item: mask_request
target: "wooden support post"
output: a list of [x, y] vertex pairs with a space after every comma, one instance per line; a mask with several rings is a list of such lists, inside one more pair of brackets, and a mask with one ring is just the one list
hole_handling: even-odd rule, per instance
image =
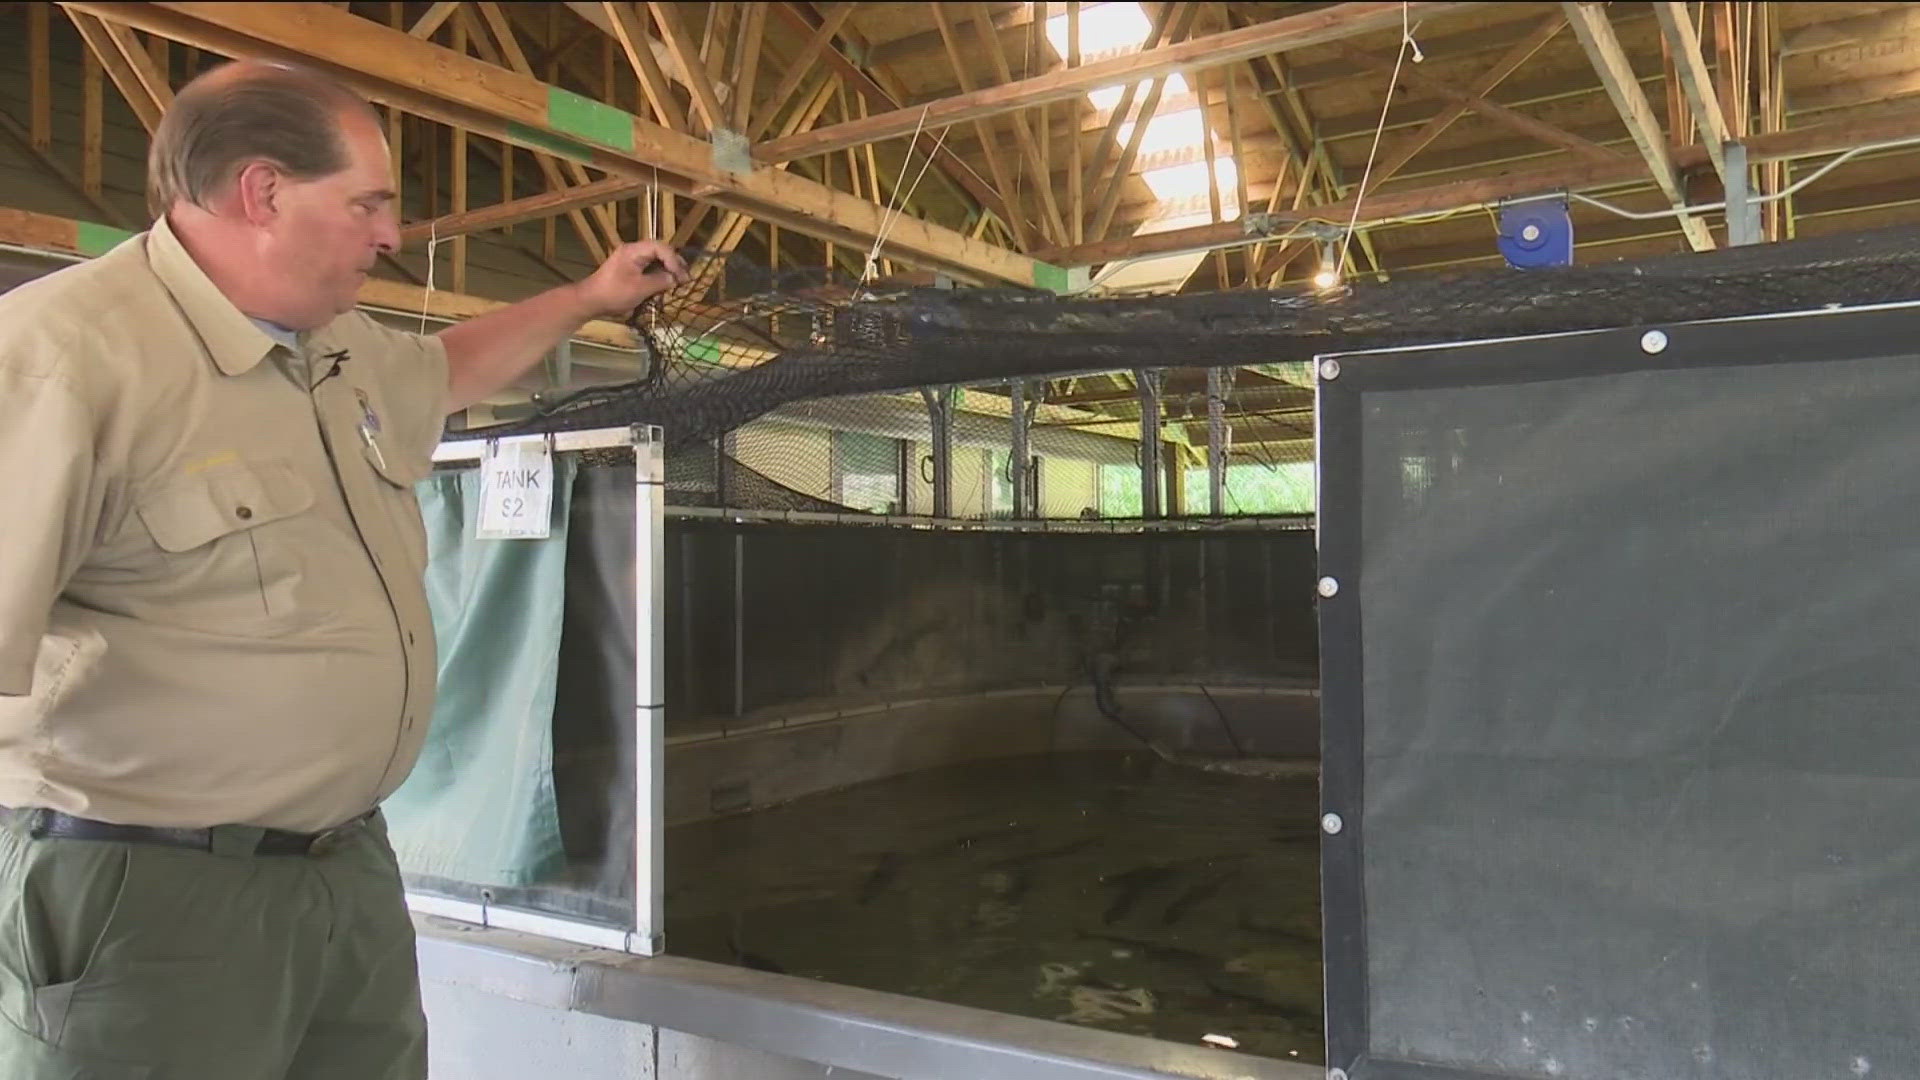
[[[532, 69], [499, 3], [486, 0], [476, 6], [495, 39], [490, 43], [484, 33], [472, 34], [473, 43], [483, 59], [495, 64], [510, 67], [521, 74], [531, 76]], [[575, 210], [570, 213], [577, 233], [597, 263], [605, 261], [609, 252], [620, 243], [619, 230], [608, 207], [604, 203], [595, 205], [587, 212]], [[545, 177], [549, 189], [565, 188], [570, 180], [574, 185], [591, 182], [584, 168], [576, 161], [556, 162], [551, 156], [535, 153], [535, 159]], [[462, 10], [456, 26], [465, 27], [468, 21], [468, 13]], [[600, 232], [596, 234], [590, 223], [598, 225]]]
[[[450, 212], [456, 215], [464, 213], [468, 207], [468, 147], [466, 129], [454, 125], [450, 130], [449, 162], [451, 179]], [[465, 233], [453, 238], [450, 277], [453, 292], [466, 293], [469, 240]], [[455, 19], [452, 31], [452, 49], [464, 55], [468, 49], [468, 27], [466, 19]]]
[[431, 3], [428, 9], [407, 32], [412, 36], [424, 40], [432, 37], [440, 28], [460, 7], [458, 0], [447, 1]]
[[662, 36], [671, 54], [686, 76], [697, 112], [709, 132], [726, 126], [728, 118], [719, 101], [712, 77], [681, 18], [677, 5], [670, 3], [649, 2], [648, 7], [661, 31]]
[[1668, 46], [1677, 76], [1692, 113], [1698, 120], [1701, 139], [1724, 186], [1729, 182], [1724, 146], [1736, 137], [1727, 125], [1725, 117], [1732, 114], [1717, 100], [1715, 89], [1686, 3], [1675, 0], [1663, 0], [1652, 5]]
[[[1686, 196], [1656, 117], [1602, 7], [1569, 0], [1562, 7], [1636, 145], [1654, 181], [1676, 209], [1686, 204]], [[1693, 250], [1711, 250], [1715, 243], [1703, 219], [1683, 212], [1678, 221]]]
[[148, 53], [140, 48], [131, 30], [120, 24], [106, 22], [91, 14], [69, 7], [67, 12], [86, 45], [98, 60], [137, 118], [150, 134], [155, 130], [165, 109], [171, 102], [171, 90], [154, 70]]
[[[1010, 114], [1016, 142], [1035, 180], [1035, 188], [1040, 196], [1045, 223], [1054, 242], [1063, 242], [1067, 231], [1056, 200], [1050, 174], [1040, 156], [1037, 143], [1027, 123], [1027, 115], [1017, 111]], [[992, 69], [1002, 85], [1013, 82], [1009, 65], [997, 31], [993, 29], [991, 13], [985, 3], [974, 3], [972, 7], [974, 27], [992, 64]]]
[[[1086, 215], [1086, 188], [1083, 164], [1084, 142], [1079, 120], [1081, 105], [1078, 101], [1069, 101], [1066, 106], [1068, 117], [1069, 141], [1068, 152], [1070, 243], [1085, 243]], [[1081, 0], [1068, 0], [1067, 7], [1068, 49], [1067, 64], [1071, 69], [1081, 65]]]
[[103, 115], [104, 99], [103, 70], [98, 57], [91, 50], [83, 48], [82, 99], [82, 189], [93, 198], [101, 198], [103, 194], [102, 180], [103, 164]]
[[52, 98], [49, 37], [50, 5], [38, 2], [26, 4], [28, 20], [29, 129], [32, 148], [44, 153], [50, 152], [52, 147]]
[[760, 66], [759, 61], [767, 12], [765, 2], [747, 3], [740, 31], [740, 41], [735, 60], [733, 115], [732, 125], [735, 131], [747, 132], [752, 109], [754, 88]]
[[662, 124], [675, 131], [690, 131], [688, 119], [671, 92], [668, 79], [653, 52], [645, 25], [629, 3], [605, 2], [602, 6], [617, 39], [628, 59], [652, 108]]
[[[1323, 44], [1370, 31], [1400, 26], [1405, 17], [1424, 18], [1456, 7], [1452, 4], [1355, 2], [1289, 15], [1244, 27], [1089, 64], [1073, 70], [1061, 70], [840, 125], [757, 148], [756, 155], [768, 161], [827, 153], [847, 145], [908, 135], [920, 125], [937, 126], [985, 118], [1046, 103], [1082, 97], [1091, 90], [1167, 76], [1306, 46]], [[1184, 9], [1180, 17], [1191, 20], [1195, 5], [1170, 5]]]

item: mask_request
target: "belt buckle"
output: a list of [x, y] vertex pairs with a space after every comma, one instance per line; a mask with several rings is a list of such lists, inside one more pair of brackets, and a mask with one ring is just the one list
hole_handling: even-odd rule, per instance
[[340, 834], [344, 831], [343, 827], [336, 827], [317, 834], [310, 840], [307, 849], [308, 856], [323, 856], [337, 845]]

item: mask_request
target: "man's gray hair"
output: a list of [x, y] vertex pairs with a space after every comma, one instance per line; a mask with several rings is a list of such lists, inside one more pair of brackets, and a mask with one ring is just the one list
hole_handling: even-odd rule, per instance
[[357, 109], [376, 115], [365, 100], [332, 79], [310, 70], [279, 64], [244, 62], [231, 64], [199, 76], [180, 91], [164, 115], [153, 136], [148, 159], [148, 202], [156, 217], [182, 201], [205, 208], [209, 199], [247, 164], [263, 159], [297, 180], [312, 180], [345, 169], [348, 155], [338, 126], [341, 113]]

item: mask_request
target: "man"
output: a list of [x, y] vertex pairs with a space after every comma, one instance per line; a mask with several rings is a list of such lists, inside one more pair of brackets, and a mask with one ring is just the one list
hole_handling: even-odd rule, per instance
[[154, 136], [148, 170], [155, 225], [108, 253], [0, 296], [0, 459], [8, 468], [0, 541], [0, 1073], [9, 1080], [375, 1080], [425, 1077], [425, 1049], [410, 922], [377, 805], [406, 778], [432, 713], [436, 660], [423, 584], [426, 541], [411, 486], [426, 475], [445, 416], [500, 390], [589, 318], [618, 314], [687, 277], [681, 259], [656, 241], [625, 245], [590, 277], [427, 337], [390, 330], [353, 308], [375, 258], [399, 243], [389, 158], [377, 116], [364, 102], [315, 73], [245, 62], [210, 72], [182, 90]]

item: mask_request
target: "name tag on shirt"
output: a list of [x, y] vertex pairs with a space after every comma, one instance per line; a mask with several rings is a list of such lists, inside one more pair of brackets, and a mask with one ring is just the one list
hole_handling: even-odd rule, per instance
[[483, 457], [477, 539], [544, 539], [549, 537], [552, 501], [553, 467], [549, 443], [543, 436], [489, 442]]

